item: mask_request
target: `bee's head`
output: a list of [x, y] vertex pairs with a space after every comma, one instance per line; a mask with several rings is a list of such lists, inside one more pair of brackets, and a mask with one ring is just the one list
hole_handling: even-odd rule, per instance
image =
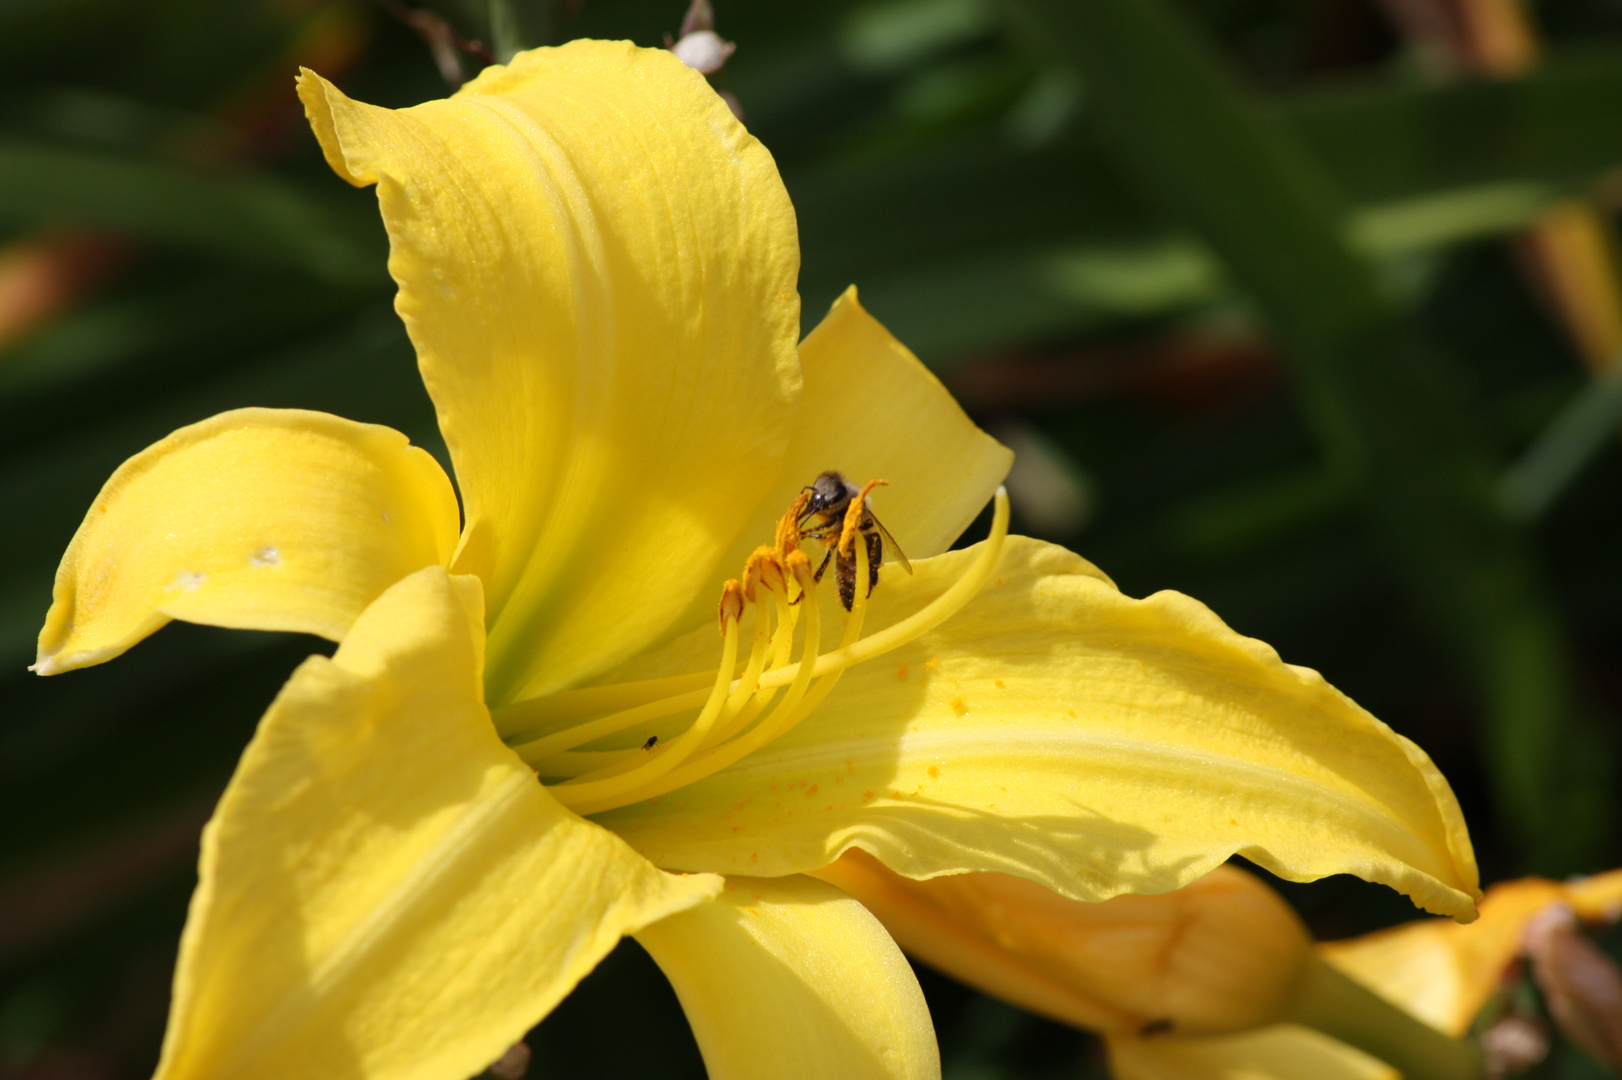
[[806, 505], [801, 520], [818, 513], [824, 512], [849, 497], [849, 486], [843, 475], [836, 471], [828, 470], [819, 475], [812, 484], [805, 487], [801, 491], [810, 492], [811, 496]]

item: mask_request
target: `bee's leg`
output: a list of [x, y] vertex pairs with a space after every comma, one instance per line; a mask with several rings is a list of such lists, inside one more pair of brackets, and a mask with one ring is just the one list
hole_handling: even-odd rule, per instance
[[883, 547], [882, 538], [876, 530], [864, 534], [866, 542], [868, 557], [869, 577], [867, 593], [870, 597], [879, 580], [879, 569], [882, 561]]
[[839, 595], [842, 603], [847, 611], [851, 611], [854, 601], [856, 568], [854, 560], [842, 556], [835, 562], [836, 578]]
[[815, 583], [820, 583], [834, 552], [834, 548], [829, 548], [824, 559], [812, 577]]

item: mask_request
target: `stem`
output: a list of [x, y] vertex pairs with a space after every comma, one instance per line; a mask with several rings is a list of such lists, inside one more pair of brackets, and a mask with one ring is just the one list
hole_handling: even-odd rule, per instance
[[1346, 976], [1319, 958], [1315, 958], [1304, 980], [1301, 995], [1289, 1020], [1314, 1028], [1396, 1067], [1405, 1080], [1478, 1080], [1483, 1074], [1480, 1052], [1473, 1044], [1449, 1037]]
[[551, 0], [488, 0], [487, 16], [492, 49], [498, 62], [507, 63], [519, 52], [540, 45], [551, 43], [552, 23]]

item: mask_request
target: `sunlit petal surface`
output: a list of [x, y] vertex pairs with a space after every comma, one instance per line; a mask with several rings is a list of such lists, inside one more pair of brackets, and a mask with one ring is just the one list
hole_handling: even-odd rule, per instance
[[910, 966], [878, 921], [856, 901], [828, 885], [802, 877], [772, 879], [730, 878], [720, 897], [645, 928], [637, 936], [671, 980], [702, 1050], [710, 1080], [879, 1080], [885, 1078], [928, 1080], [941, 1072], [929, 1011]]
[[631, 852], [620, 840], [560, 808], [494, 735], [481, 696], [482, 616], [478, 580], [432, 567], [399, 582], [362, 615], [333, 659], [312, 658], [298, 669], [262, 722], [204, 835], [200, 877], [184, 935], [159, 1078], [279, 1077], [441, 1080], [474, 1075], [516, 1041], [628, 932], [716, 894], [720, 879], [665, 875]]
[[66, 553], [57, 575], [53, 604], [39, 639], [39, 671], [47, 675], [112, 659], [172, 619], [236, 628], [301, 631], [340, 641], [364, 608], [393, 583], [422, 567], [449, 562], [459, 529], [457, 504], [448, 479], [433, 458], [393, 429], [302, 410], [241, 409], [182, 428], [124, 463], [104, 486]]
[[[663, 867], [771, 875], [817, 870], [850, 846], [862, 846], [903, 875], [922, 878], [961, 870], [993, 870], [1026, 877], [1074, 899], [1100, 900], [1122, 892], [1163, 892], [1186, 884], [1237, 853], [1292, 881], [1350, 872], [1406, 893], [1425, 909], [1468, 918], [1476, 894], [1477, 870], [1457, 802], [1428, 757], [1331, 687], [1317, 673], [1282, 663], [1266, 644], [1244, 638], [1188, 597], [1166, 591], [1140, 601], [1124, 597], [1082, 558], [1051, 545], [1011, 536], [990, 585], [969, 606], [932, 632], [879, 659], [849, 670], [831, 698], [795, 731], [724, 771], [658, 801], [646, 801], [600, 815], [608, 824]], [[917, 564], [915, 576], [887, 571], [867, 618], [879, 626], [921, 606], [962, 572], [973, 548]], [[675, 641], [658, 661], [684, 671], [707, 644]]]
[[793, 211], [771, 158], [698, 74], [667, 53], [610, 42], [579, 41], [521, 54], [510, 66], [489, 68], [449, 99], [396, 111], [353, 102], [315, 74], [304, 75], [299, 91], [331, 165], [354, 184], [375, 184], [391, 242], [390, 270], [401, 288], [397, 301], [439, 415], [464, 500], [468, 529], [454, 567], [483, 579], [489, 599], [491, 701], [497, 704], [567, 686], [638, 651], [679, 615], [778, 473], [798, 392], [798, 245]]

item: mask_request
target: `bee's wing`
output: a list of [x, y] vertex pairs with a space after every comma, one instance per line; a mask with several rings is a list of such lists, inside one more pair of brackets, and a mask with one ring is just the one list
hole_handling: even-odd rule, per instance
[[899, 564], [904, 571], [910, 575], [914, 572], [911, 564], [898, 542], [869, 507], [868, 513], [874, 525], [881, 535], [887, 551]]

